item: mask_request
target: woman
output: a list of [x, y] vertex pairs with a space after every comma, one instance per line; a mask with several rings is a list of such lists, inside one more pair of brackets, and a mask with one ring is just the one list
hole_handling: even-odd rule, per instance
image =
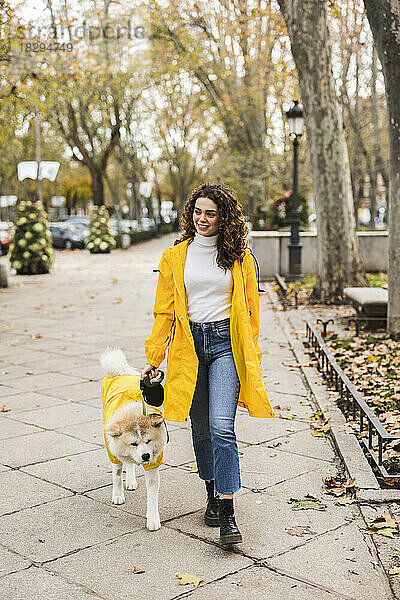
[[232, 191], [226, 186], [206, 183], [195, 189], [186, 202], [180, 222], [183, 233], [175, 243], [164, 251], [159, 264], [159, 274], [153, 314], [155, 319], [151, 335], [145, 340], [146, 364], [141, 375], [142, 379], [148, 371], [151, 378], [158, 374], [157, 368], [163, 360], [168, 345], [167, 373], [164, 389], [164, 412], [166, 420], [187, 422], [190, 415], [193, 445], [200, 478], [205, 481], [207, 493], [207, 505], [204, 517], [206, 525], [220, 526], [220, 544], [225, 545], [241, 542], [242, 538], [234, 516], [233, 496], [241, 487], [238, 451], [234, 425], [237, 405], [244, 406], [253, 417], [275, 417], [263, 381], [260, 367], [262, 354], [258, 341], [259, 327], [259, 303], [258, 288], [253, 259], [246, 245], [247, 228], [241, 207]]

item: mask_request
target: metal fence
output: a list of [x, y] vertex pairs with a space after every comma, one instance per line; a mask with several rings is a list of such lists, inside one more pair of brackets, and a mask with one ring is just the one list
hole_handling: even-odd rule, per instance
[[400, 441], [400, 437], [389, 433], [345, 374], [326, 345], [321, 335], [311, 323], [307, 320], [306, 325], [307, 344], [317, 360], [318, 369], [330, 387], [334, 388], [340, 394], [340, 407], [346, 416], [351, 414], [354, 421], [358, 416], [360, 433], [362, 435], [366, 426], [368, 434], [367, 441], [360, 437], [358, 438], [360, 443], [374, 462], [381, 474], [386, 478], [396, 478], [400, 480], [400, 473], [393, 474], [388, 472], [383, 464], [383, 453], [388, 443], [394, 440]]

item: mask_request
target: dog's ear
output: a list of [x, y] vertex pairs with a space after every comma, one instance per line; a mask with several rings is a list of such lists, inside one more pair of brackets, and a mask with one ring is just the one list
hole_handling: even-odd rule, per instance
[[161, 415], [155, 414], [153, 414], [148, 417], [150, 417], [151, 425], [154, 427], [159, 427], [164, 421], [164, 417]]
[[117, 423], [115, 423], [110, 425], [105, 429], [105, 433], [113, 437], [118, 437], [122, 435], [122, 431], [119, 424]]

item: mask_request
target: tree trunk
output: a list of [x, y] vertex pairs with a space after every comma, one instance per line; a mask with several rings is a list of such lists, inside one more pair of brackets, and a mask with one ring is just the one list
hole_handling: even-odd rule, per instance
[[300, 94], [304, 105], [305, 117], [310, 154], [313, 185], [316, 204], [318, 239], [318, 266], [316, 284], [313, 293], [314, 298], [327, 303], [341, 302], [344, 287], [351, 285], [365, 285], [366, 281], [360, 255], [356, 230], [348, 153], [341, 114], [336, 94], [331, 64], [330, 43], [327, 22], [327, 3], [319, 0], [278, 0], [283, 15], [286, 23], [291, 41], [292, 52], [298, 74]]
[[375, 158], [376, 170], [377, 174], [380, 173], [383, 179], [386, 188], [385, 192], [386, 200], [387, 202], [387, 197], [389, 181], [387, 170], [386, 162], [383, 158], [381, 132], [379, 114], [377, 91], [377, 54], [375, 46], [373, 48], [371, 70], [371, 111], [374, 136], [373, 153]]
[[94, 170], [90, 169], [91, 181], [91, 185], [93, 197], [93, 201], [95, 206], [100, 206], [104, 204], [104, 185], [103, 174], [101, 169], [96, 169]]
[[382, 67], [384, 76], [388, 113], [390, 174], [389, 175], [389, 208], [390, 212], [389, 227], [389, 258], [388, 281], [389, 294], [388, 315], [388, 334], [395, 339], [400, 339], [400, 186], [400, 102], [400, 5], [398, 0], [364, 0], [368, 18], [374, 38], [375, 44]]

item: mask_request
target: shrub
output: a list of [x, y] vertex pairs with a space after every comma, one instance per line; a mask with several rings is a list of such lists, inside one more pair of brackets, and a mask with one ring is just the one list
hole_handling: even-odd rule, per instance
[[116, 242], [114, 236], [110, 233], [109, 226], [109, 217], [108, 212], [105, 206], [101, 205], [102, 206], [95, 206], [92, 211], [90, 217], [90, 232], [85, 242], [85, 247], [92, 253], [108, 253], [116, 247]]
[[[271, 202], [268, 207], [266, 218], [268, 228], [272, 230], [279, 230], [290, 229], [291, 224], [290, 220], [290, 216], [292, 205], [293, 190], [288, 191], [283, 191], [281, 196], [276, 200]], [[300, 230], [308, 230], [308, 206], [307, 199], [302, 193], [298, 193], [298, 208], [300, 220]]]
[[11, 267], [15, 269], [18, 275], [28, 275], [48, 273], [51, 265], [54, 260], [54, 253], [52, 247], [51, 237], [48, 226], [47, 214], [41, 201], [27, 201], [21, 200], [16, 207], [15, 220], [12, 230], [12, 237], [9, 250], [9, 258]]

